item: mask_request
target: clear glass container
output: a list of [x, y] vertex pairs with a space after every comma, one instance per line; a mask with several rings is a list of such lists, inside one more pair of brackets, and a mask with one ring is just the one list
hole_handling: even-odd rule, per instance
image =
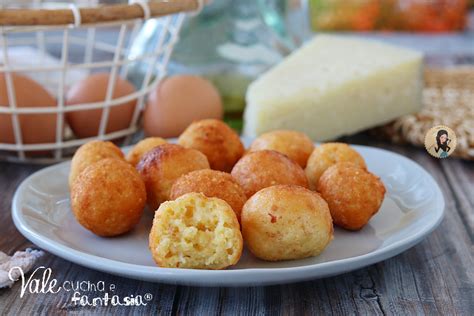
[[[186, 19], [181, 30], [179, 42], [175, 46], [168, 70], [168, 74], [193, 73], [207, 78], [215, 84], [222, 96], [225, 110], [225, 120], [235, 128], [240, 130], [245, 100], [245, 92], [249, 83], [255, 79], [258, 75], [276, 63], [300, 44], [304, 35], [301, 30], [308, 30], [308, 21], [304, 22], [301, 16], [302, 12], [298, 6], [299, 1], [275, 0], [241, 0], [237, 1], [225, 0], [216, 0], [206, 7], [199, 15]], [[134, 48], [138, 51], [152, 49], [147, 43], [151, 43], [158, 30], [153, 21], [149, 21], [144, 26]], [[138, 65], [139, 70], [130, 72], [139, 76], [145, 65]]]

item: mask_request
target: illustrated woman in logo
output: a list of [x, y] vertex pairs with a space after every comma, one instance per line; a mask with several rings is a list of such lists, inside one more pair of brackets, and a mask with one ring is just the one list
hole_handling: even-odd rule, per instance
[[448, 137], [448, 133], [446, 130], [442, 129], [437, 132], [436, 140], [437, 146], [435, 146], [435, 150], [438, 155], [439, 153], [439, 158], [444, 158], [448, 157], [448, 153], [451, 149], [448, 145], [451, 141]]

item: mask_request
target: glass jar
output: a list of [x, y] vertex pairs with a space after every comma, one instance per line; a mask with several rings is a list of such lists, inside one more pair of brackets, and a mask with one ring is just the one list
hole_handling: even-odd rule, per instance
[[[289, 0], [241, 0], [237, 1], [225, 0], [217, 0], [212, 2], [198, 15], [186, 19], [181, 30], [179, 42], [175, 46], [168, 69], [169, 74], [191, 73], [202, 76], [213, 82], [218, 89], [223, 99], [225, 114], [225, 120], [236, 129], [240, 129], [242, 122], [242, 114], [245, 104], [245, 92], [249, 83], [255, 79], [258, 75], [276, 63], [300, 44], [304, 35], [301, 30], [309, 30], [307, 26], [308, 21], [304, 22], [302, 18], [303, 12], [298, 5], [299, 1]], [[153, 43], [153, 37], [159, 33], [158, 26], [152, 21], [148, 21], [144, 25], [132, 50], [140, 50], [153, 49], [146, 43]], [[140, 69], [146, 69], [145, 65], [137, 65], [139, 71], [130, 71], [131, 74], [139, 77]]]

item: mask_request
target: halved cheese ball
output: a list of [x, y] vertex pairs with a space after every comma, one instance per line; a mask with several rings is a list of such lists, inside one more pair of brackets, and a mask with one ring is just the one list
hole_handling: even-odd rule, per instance
[[270, 150], [262, 150], [248, 153], [238, 161], [232, 170], [231, 174], [243, 188], [248, 198], [260, 190], [267, 187], [280, 184], [292, 184], [301, 186], [307, 188], [309, 187], [308, 182], [303, 169], [295, 162], [290, 159], [286, 156], [278, 152]]
[[370, 218], [378, 212], [383, 201], [386, 190], [383, 183], [379, 178], [368, 171], [352, 163], [338, 163], [325, 171], [319, 180], [317, 188], [323, 198], [327, 201], [334, 223], [339, 226], [349, 230], [359, 230], [369, 222]]
[[209, 169], [209, 164], [205, 155], [197, 150], [183, 147], [175, 144], [163, 144], [146, 153], [138, 164], [137, 169], [144, 180], [147, 192], [148, 204], [153, 211], [156, 210], [161, 203], [170, 199], [170, 194], [171, 188], [174, 183], [179, 177], [192, 171], [203, 169]]
[[170, 199], [175, 199], [187, 193], [196, 192], [202, 193], [208, 197], [217, 197], [227, 202], [232, 208], [236, 214], [237, 217], [240, 221], [240, 216], [241, 210], [247, 199], [244, 190], [230, 174], [215, 170], [203, 169], [201, 170], [194, 171], [180, 177], [173, 185], [171, 189]]
[[209, 161], [211, 169], [230, 172], [235, 163], [241, 158], [244, 153], [244, 147], [238, 134], [231, 128], [222, 121], [214, 119], [206, 119], [192, 123], [181, 135], [178, 140], [178, 144], [188, 148], [192, 148], [200, 151], [206, 155]]
[[291, 185], [278, 185], [263, 189], [251, 197], [244, 206], [241, 217], [242, 233], [249, 249], [255, 256], [261, 259], [271, 261], [287, 260], [304, 258], [318, 255], [324, 250], [333, 238], [333, 224], [327, 203], [316, 193], [302, 187]]
[[303, 168], [305, 168], [309, 157], [314, 149], [314, 145], [310, 138], [301, 132], [288, 130], [275, 130], [277, 131], [268, 132], [261, 135], [253, 141], [248, 151], [269, 150], [274, 150], [284, 154], [297, 163]]
[[106, 237], [119, 235], [130, 231], [139, 221], [143, 211], [146, 201], [146, 192], [144, 184], [138, 172], [129, 164], [123, 160], [112, 158], [103, 159], [87, 167], [77, 178], [73, 183], [71, 190], [71, 204], [72, 210], [78, 222], [84, 227], [97, 235]]
[[103, 141], [95, 140], [87, 143], [81, 146], [75, 153], [72, 159], [71, 164], [71, 168], [69, 176], [69, 186], [71, 187], [73, 182], [84, 169], [93, 164], [103, 159], [110, 158], [114, 158], [124, 160], [124, 156], [120, 148], [111, 142], [107, 141]]
[[126, 157], [127, 161], [134, 166], [136, 166], [139, 162], [143, 156], [145, 154], [154, 148], [160, 145], [167, 143], [168, 142], [164, 139], [159, 137], [149, 137], [142, 140], [135, 145], [128, 153]]
[[365, 161], [359, 153], [348, 145], [344, 143], [327, 143], [317, 146], [309, 157], [305, 171], [311, 188], [315, 189], [319, 179], [326, 169], [339, 162], [351, 162], [365, 169], [366, 167]]
[[188, 193], [175, 200], [162, 203], [155, 215], [149, 238], [149, 245], [153, 258], [159, 267], [173, 268], [210, 269], [223, 269], [237, 263], [241, 256], [243, 247], [243, 241], [236, 215], [230, 206], [224, 201], [220, 199], [207, 197], [200, 193]]

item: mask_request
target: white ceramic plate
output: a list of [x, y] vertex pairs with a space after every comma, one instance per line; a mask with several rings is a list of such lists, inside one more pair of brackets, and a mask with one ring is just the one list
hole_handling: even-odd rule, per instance
[[166, 283], [208, 286], [243, 286], [273, 284], [293, 282], [339, 274], [378, 262], [396, 255], [418, 243], [441, 222], [445, 204], [441, 190], [432, 177], [418, 164], [400, 155], [384, 150], [361, 146], [353, 146], [365, 159], [370, 171], [381, 177], [387, 189], [387, 193], [381, 209], [361, 231], [351, 232], [335, 228], [335, 239], [320, 256], [301, 260], [278, 262], [265, 262], [257, 259], [245, 250], [239, 263], [230, 269], [220, 271], [160, 268], [155, 265], [148, 249], [148, 236], [152, 218], [151, 212], [146, 211], [138, 227], [128, 234], [117, 238], [99, 238], [80, 226], [75, 220], [70, 209], [67, 179], [70, 166], [69, 162], [62, 163], [43, 169], [27, 178], [19, 187], [14, 197], [12, 211], [14, 223], [23, 235], [40, 247], [62, 258], [90, 268], [131, 278]]

